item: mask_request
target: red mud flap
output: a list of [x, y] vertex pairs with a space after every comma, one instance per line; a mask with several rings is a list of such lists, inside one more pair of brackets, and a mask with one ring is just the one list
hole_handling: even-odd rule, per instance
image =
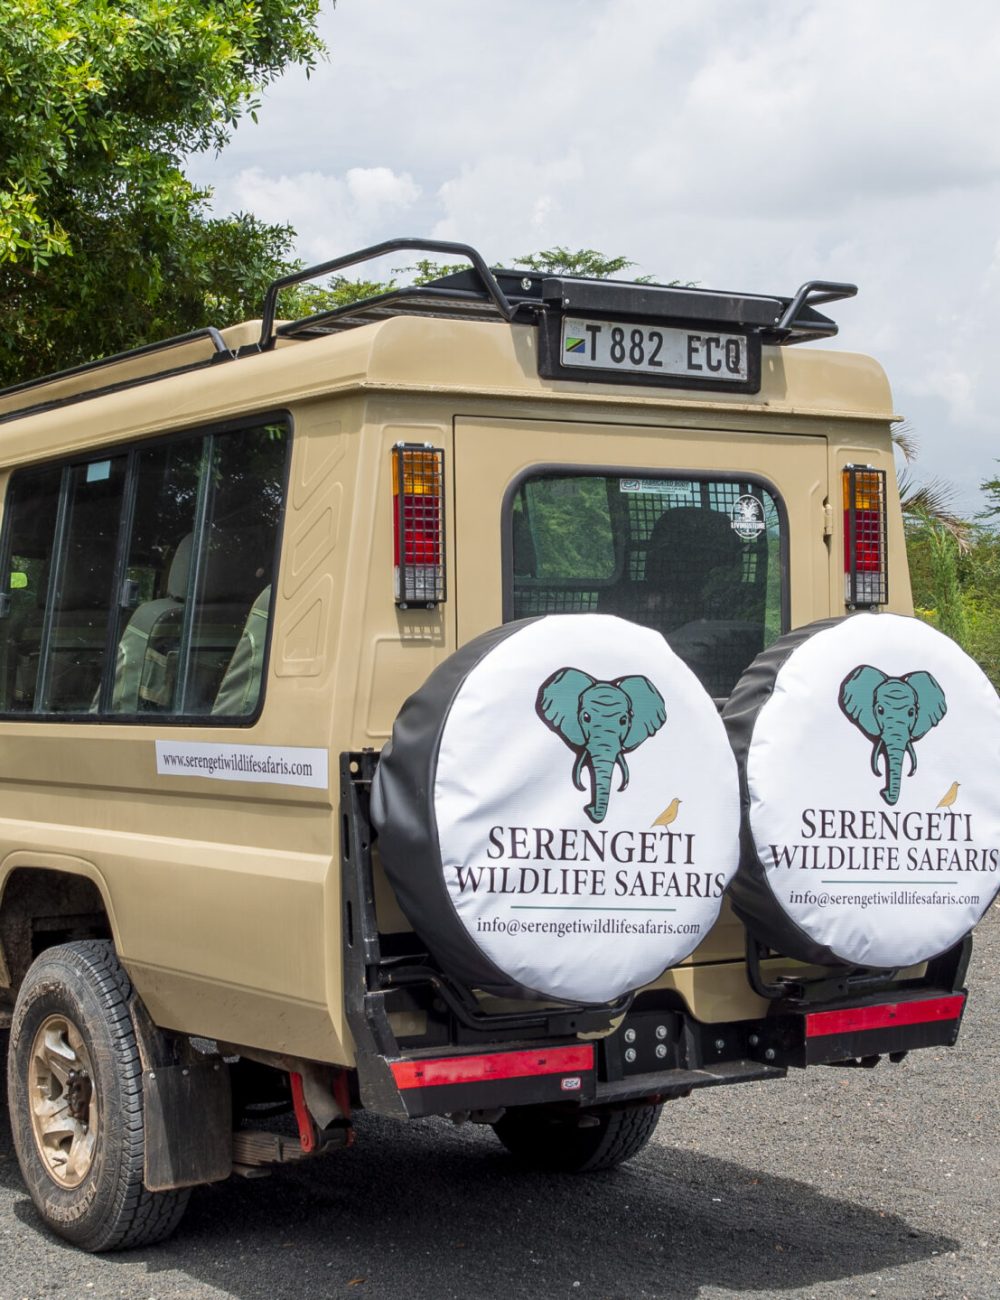
[[445, 1056], [416, 1055], [390, 1062], [391, 1072], [408, 1116], [414, 1117], [514, 1105], [526, 1105], [560, 1101], [593, 1102], [596, 1084], [595, 1050], [592, 1044]]
[[953, 1045], [957, 1038], [966, 1001], [964, 992], [926, 998], [915, 998], [894, 1002], [812, 1012], [805, 1015], [806, 1064], [811, 1065], [904, 1052], [926, 1047]]

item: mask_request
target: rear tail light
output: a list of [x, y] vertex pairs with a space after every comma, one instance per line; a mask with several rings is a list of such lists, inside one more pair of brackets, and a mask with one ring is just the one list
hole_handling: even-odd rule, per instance
[[444, 451], [425, 444], [397, 444], [393, 449], [394, 585], [395, 603], [401, 608], [432, 608], [445, 599]]
[[845, 602], [849, 608], [868, 608], [886, 603], [888, 599], [886, 533], [886, 472], [866, 466], [847, 465], [843, 472]]

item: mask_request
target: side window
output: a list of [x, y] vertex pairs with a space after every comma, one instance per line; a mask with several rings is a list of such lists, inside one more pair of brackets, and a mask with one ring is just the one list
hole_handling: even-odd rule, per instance
[[667, 479], [552, 472], [524, 480], [511, 501], [512, 562], [507, 606], [512, 618], [555, 612], [608, 612], [658, 630], [714, 697], [726, 697], [749, 662], [782, 632], [781, 519], [775, 497], [759, 485], [726, 479]]
[[[218, 438], [214, 449], [203, 539], [195, 581], [195, 599], [186, 674], [179, 685], [178, 711], [188, 714], [214, 713], [217, 698], [233, 700], [239, 692], [238, 715], [252, 712], [256, 705], [264, 645], [258, 633], [248, 664], [236, 653], [245, 635], [253, 639], [263, 601], [265, 627], [273, 573], [278, 525], [280, 520], [286, 439], [279, 425], [246, 430], [240, 438]], [[250, 675], [234, 685], [234, 676]], [[252, 678], [257, 687], [249, 689]]]
[[45, 713], [86, 713], [96, 707], [106, 653], [110, 618], [117, 602], [113, 593], [116, 556], [127, 456], [116, 456], [66, 468], [62, 480], [63, 506], [57, 528], [60, 544], [53, 550], [49, 592], [40, 655], [34, 711]]
[[144, 448], [136, 454], [134, 520], [128, 544], [116, 646], [116, 656], [109, 707], [115, 714], [174, 712], [181, 638], [187, 602], [198, 496], [205, 453], [205, 437], [193, 437]]
[[13, 475], [8, 494], [6, 511], [8, 543], [6, 553], [8, 591], [4, 617], [0, 624], [0, 708], [6, 713], [31, 712], [34, 707], [43, 630], [51, 570], [53, 544], [60, 497], [61, 469], [47, 468]]
[[272, 423], [230, 431], [177, 437], [86, 462], [13, 474], [6, 510], [8, 589], [0, 611], [0, 711], [9, 714], [114, 716], [120, 720], [204, 716], [239, 719], [254, 714], [260, 697], [289, 440], [285, 425]]

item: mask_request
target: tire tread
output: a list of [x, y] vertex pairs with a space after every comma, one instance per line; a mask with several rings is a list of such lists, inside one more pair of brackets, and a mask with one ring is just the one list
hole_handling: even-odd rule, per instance
[[656, 1128], [661, 1107], [649, 1105], [612, 1112], [609, 1125], [597, 1150], [584, 1167], [584, 1171], [596, 1171], [612, 1168], [634, 1157], [646, 1146]]
[[653, 1134], [662, 1108], [661, 1104], [646, 1104], [600, 1114], [598, 1127], [581, 1128], [559, 1115], [532, 1108], [510, 1110], [494, 1126], [495, 1134], [516, 1159], [528, 1166], [553, 1172], [588, 1173], [611, 1169], [632, 1158], [642, 1150]]
[[[121, 1132], [122, 1150], [116, 1182], [106, 1212], [88, 1230], [78, 1235], [63, 1230], [59, 1223], [49, 1222], [49, 1226], [94, 1253], [148, 1246], [167, 1238], [178, 1225], [190, 1198], [190, 1189], [150, 1192], [143, 1184], [145, 1134], [142, 1064], [130, 1007], [133, 990], [129, 977], [119, 963], [112, 944], [104, 940], [86, 940], [66, 944], [45, 951], [25, 979], [25, 987], [45, 964], [62, 962], [82, 978], [99, 1001], [116, 1062], [121, 1096]], [[38, 1209], [45, 1216], [44, 1205]]]

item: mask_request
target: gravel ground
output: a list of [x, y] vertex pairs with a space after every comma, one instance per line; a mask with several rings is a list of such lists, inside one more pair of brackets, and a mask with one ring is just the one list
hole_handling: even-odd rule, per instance
[[640, 1157], [616, 1172], [585, 1178], [543, 1177], [519, 1172], [488, 1131], [436, 1121], [404, 1125], [362, 1116], [353, 1150], [252, 1183], [237, 1180], [197, 1191], [177, 1237], [161, 1248], [90, 1258], [43, 1231], [19, 1178], [6, 1119], [0, 1120], [0, 1300], [59, 1297], [183, 1300], [351, 1297], [385, 1300], [505, 1300], [517, 1296], [631, 1300], [642, 1297], [712, 1300], [735, 1296], [839, 1300], [876, 1296], [889, 1300], [993, 1300], [1000, 1295], [1000, 1190], [995, 1172], [1000, 1146], [996, 1058], [1000, 1049], [1000, 909], [981, 925], [969, 981], [973, 995], [958, 1048], [918, 1052], [904, 1063], [868, 1071], [815, 1069], [782, 1082], [711, 1090], [667, 1106], [654, 1140]]

